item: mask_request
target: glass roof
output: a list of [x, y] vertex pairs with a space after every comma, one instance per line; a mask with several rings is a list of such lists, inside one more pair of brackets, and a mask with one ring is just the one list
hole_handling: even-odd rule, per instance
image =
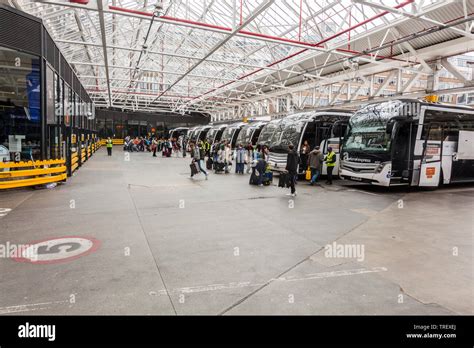
[[[383, 11], [384, 7], [409, 12], [417, 5], [419, 11], [441, 1], [433, 0], [416, 1], [414, 6], [410, 1], [394, 0], [374, 0], [370, 6], [364, 1], [346, 0], [164, 0], [161, 9], [156, 8], [157, 0], [104, 0], [101, 7], [93, 0], [84, 5], [74, 1], [49, 1], [16, 0], [24, 11], [42, 18], [48, 30], [90, 94], [97, 106], [110, 106], [132, 110], [185, 112], [190, 111], [208, 112], [259, 94], [263, 88], [282, 88], [282, 84], [273, 81], [298, 75], [303, 78], [308, 65], [326, 63], [341, 58], [349, 58], [353, 43], [361, 40], [373, 46], [385, 40], [380, 33], [387, 24], [407, 18], [396, 11]], [[343, 46], [347, 52], [338, 51]]]

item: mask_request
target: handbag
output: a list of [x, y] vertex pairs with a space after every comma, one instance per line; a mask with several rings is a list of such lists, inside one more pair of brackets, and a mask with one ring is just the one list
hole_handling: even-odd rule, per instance
[[305, 178], [308, 182], [309, 181], [311, 180], [311, 171], [309, 166], [307, 170], [306, 169]]

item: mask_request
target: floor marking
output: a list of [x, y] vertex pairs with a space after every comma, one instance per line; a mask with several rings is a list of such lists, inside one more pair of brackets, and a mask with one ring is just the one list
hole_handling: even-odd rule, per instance
[[11, 258], [15, 261], [36, 264], [51, 264], [70, 261], [89, 254], [99, 249], [100, 243], [97, 239], [89, 237], [65, 236], [67, 237], [52, 238], [41, 241], [32, 242], [22, 247], [18, 256]]
[[187, 184], [183, 184], [179, 184], [158, 185], [146, 185], [132, 184], [128, 184], [129, 186], [129, 188], [137, 187], [144, 188], [170, 188], [174, 189], [184, 187], [196, 187], [195, 185], [191, 183]]
[[[386, 272], [388, 268], [382, 267], [375, 267], [367, 269], [366, 268], [347, 270], [327, 272], [308, 274], [301, 277], [296, 276], [292, 276], [276, 278], [272, 278], [269, 282], [282, 282], [299, 281], [319, 279], [348, 276], [370, 273]], [[201, 286], [177, 288], [170, 291], [174, 293], [188, 293], [186, 294], [221, 290], [230, 289], [234, 289], [250, 287], [256, 287], [265, 285], [267, 283], [233, 282], [226, 284], [213, 284]], [[162, 295], [168, 295], [167, 290], [161, 290], [156, 293]]]
[[336, 277], [356, 275], [360, 274], [373, 273], [384, 272], [388, 269], [384, 267], [374, 267], [370, 269], [361, 268], [363, 269], [358, 269], [338, 271], [326, 272], [311, 274], [309, 274], [301, 278], [297, 278], [294, 276], [286, 277], [277, 279], [277, 280], [292, 281], [319, 279]]
[[360, 190], [352, 189], [347, 189], [347, 191], [352, 192], [357, 192], [364, 193], [369, 195], [380, 196], [380, 194], [378, 194], [370, 192]]
[[0, 208], [0, 217], [4, 217], [5, 216], [10, 212], [13, 210], [9, 208]]
[[[26, 312], [38, 310], [45, 309], [55, 304], [62, 304], [69, 303], [68, 299], [61, 301], [56, 301], [39, 303], [31, 304], [17, 305], [4, 307], [0, 307], [0, 314], [5, 314], [21, 312]], [[45, 306], [47, 307], [36, 308], [39, 306]]]
[[372, 217], [378, 214], [378, 211], [370, 209], [364, 208], [361, 208], [357, 209], [349, 209], [353, 212], [354, 212], [370, 217]]

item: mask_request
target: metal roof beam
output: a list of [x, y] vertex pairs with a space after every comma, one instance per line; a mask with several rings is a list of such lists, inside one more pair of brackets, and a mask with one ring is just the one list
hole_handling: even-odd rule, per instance
[[112, 106], [112, 98], [110, 82], [110, 76], [108, 59], [107, 50], [107, 43], [106, 36], [105, 23], [103, 7], [102, 0], [96, 0], [99, 13], [100, 28], [101, 34], [102, 45], [104, 58], [105, 67], [105, 71], [107, 79], [107, 85], [108, 93], [109, 105]]
[[194, 64], [191, 68], [187, 70], [187, 72], [180, 76], [175, 82], [159, 95], [156, 99], [160, 98], [163, 95], [171, 89], [175, 85], [196, 68], [209, 57], [221, 47], [224, 45], [242, 29], [246, 26], [251, 22], [265, 10], [272, 5], [275, 0], [265, 0], [252, 14], [251, 16], [247, 18], [244, 22], [232, 31], [226, 38], [221, 41], [216, 45], [200, 60]]

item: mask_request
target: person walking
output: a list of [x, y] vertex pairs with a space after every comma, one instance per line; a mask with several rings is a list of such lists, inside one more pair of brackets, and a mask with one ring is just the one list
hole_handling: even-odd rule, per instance
[[326, 161], [327, 169], [327, 179], [326, 183], [330, 185], [332, 185], [332, 176], [334, 168], [336, 164], [336, 155], [333, 151], [332, 147], [328, 147], [328, 153], [324, 159], [325, 163]]
[[[200, 172], [204, 173], [206, 181], [207, 179], [208, 181], [208, 173], [204, 170], [202, 165], [203, 163], [203, 158], [201, 158], [201, 151], [202, 151], [194, 142], [190, 144], [192, 160], [193, 162], [197, 163], [198, 167]], [[194, 174], [192, 172], [191, 174], [191, 178], [192, 178]]]
[[320, 146], [317, 146], [309, 153], [308, 158], [307, 165], [310, 169], [311, 173], [311, 176], [310, 185], [314, 185], [314, 184], [320, 176], [323, 162], [324, 161], [324, 157], [320, 150]]
[[291, 190], [292, 191], [286, 195], [294, 196], [293, 197], [297, 195], [297, 193], [295, 187], [295, 181], [297, 173], [297, 169], [299, 160], [298, 155], [294, 149], [293, 143], [288, 146], [289, 150], [287, 157], [287, 161], [286, 170], [289, 176], [289, 182]]
[[106, 141], [106, 145], [108, 156], [112, 156], [112, 152], [113, 142], [111, 138], [109, 136]]

